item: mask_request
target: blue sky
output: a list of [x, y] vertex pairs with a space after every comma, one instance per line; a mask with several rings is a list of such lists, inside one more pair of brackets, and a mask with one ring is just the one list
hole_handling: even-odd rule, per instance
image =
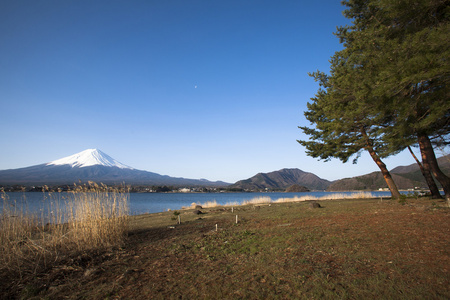
[[[308, 1], [245, 1], [241, 0], [165, 1], [125, 1], [45, 0], [37, 1], [5, 0], [0, 2], [0, 93], [2, 140], [0, 150], [0, 169], [19, 168], [48, 162], [91, 148], [98, 148], [124, 164], [140, 169], [177, 177], [202, 178], [232, 182], [250, 177], [259, 172], [268, 172], [286, 168], [298, 168], [329, 180], [360, 175], [379, 170], [368, 155], [364, 154], [357, 165], [336, 160], [325, 162], [306, 156], [305, 149], [295, 141], [305, 138], [297, 127], [310, 124], [303, 116], [306, 104], [319, 87], [306, 73], [318, 70], [329, 71], [329, 58], [342, 47], [333, 33], [339, 25], [350, 22], [342, 16], [343, 8], [338, 0]], [[415, 162], [407, 152], [386, 160], [389, 168]]]

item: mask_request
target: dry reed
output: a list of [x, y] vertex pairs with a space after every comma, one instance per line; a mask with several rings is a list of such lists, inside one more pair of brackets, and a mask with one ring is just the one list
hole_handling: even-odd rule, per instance
[[54, 262], [61, 256], [82, 251], [102, 248], [119, 245], [124, 241], [128, 220], [128, 203], [129, 193], [124, 189], [109, 189], [103, 185], [98, 185], [92, 182], [87, 185], [77, 186], [73, 191], [63, 194], [44, 191], [43, 203], [47, 206], [39, 214], [28, 212], [25, 200], [20, 203], [16, 201], [11, 201], [6, 193], [2, 191], [1, 196], [3, 204], [2, 214], [0, 220], [0, 270], [8, 270], [21, 276], [23, 272], [35, 272], [39, 268], [45, 267]]
[[310, 195], [302, 196], [303, 197], [284, 198], [280, 198], [274, 201], [275, 203], [294, 202], [309, 201], [328, 200], [332, 200], [353, 199], [370, 199], [375, 197], [372, 193], [368, 192], [356, 192], [354, 193], [347, 194], [339, 193], [335, 193], [318, 197]]
[[267, 204], [272, 203], [272, 199], [269, 197], [257, 197], [249, 200], [245, 200], [240, 204], [242, 205], [246, 205], [253, 204], [251, 205], [262, 204]]
[[218, 204], [216, 200], [212, 200], [214, 201], [208, 201], [204, 203], [198, 203], [194, 202], [188, 207], [182, 207], [182, 209], [194, 209], [199, 206], [201, 206], [203, 208], [212, 208], [217, 207], [222, 205]]
[[299, 197], [285, 198], [281, 198], [274, 200], [267, 196], [260, 197], [256, 197], [249, 200], [245, 200], [241, 202], [229, 202], [225, 204], [219, 204], [216, 200], [203, 203], [192, 203], [190, 207], [183, 207], [183, 209], [193, 209], [197, 206], [201, 206], [203, 208], [212, 208], [221, 206], [226, 207], [245, 205], [252, 205], [265, 204], [276, 203], [293, 202], [325, 200], [330, 200], [353, 199], [365, 199], [376, 198], [373, 194], [369, 192], [355, 192], [348, 194], [341, 193], [337, 193], [321, 196], [323, 197], [317, 197], [310, 195]]

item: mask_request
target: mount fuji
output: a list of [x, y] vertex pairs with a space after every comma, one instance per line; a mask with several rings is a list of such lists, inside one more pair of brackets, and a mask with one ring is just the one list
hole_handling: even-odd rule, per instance
[[134, 169], [130, 167], [122, 164], [103, 152], [97, 149], [88, 149], [78, 153], [64, 158], [53, 161], [46, 165], [71, 165], [73, 169], [73, 167], [85, 167], [97, 165], [105, 166], [110, 167], [117, 167], [123, 169]]
[[97, 149], [88, 149], [70, 156], [55, 160], [48, 163], [17, 169], [0, 170], [0, 185], [60, 185], [91, 181], [107, 184], [120, 184], [122, 183], [134, 185], [163, 185], [186, 186], [225, 186], [230, 184], [220, 181], [214, 182], [203, 179], [191, 179], [172, 177], [151, 172], [135, 169], [119, 162], [103, 152]]

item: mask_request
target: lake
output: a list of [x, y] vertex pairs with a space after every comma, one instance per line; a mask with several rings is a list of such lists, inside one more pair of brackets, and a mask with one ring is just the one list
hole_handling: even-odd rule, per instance
[[[327, 196], [334, 194], [341, 194], [350, 195], [360, 192], [310, 192], [296, 193], [275, 192], [271, 193], [129, 193], [129, 210], [131, 215], [135, 215], [147, 213], [155, 213], [169, 210], [177, 210], [183, 207], [189, 207], [193, 203], [201, 204], [212, 201], [216, 201], [219, 205], [223, 205], [236, 202], [240, 204], [245, 201], [260, 197], [268, 197], [273, 201], [282, 198], [289, 198], [309, 196], [320, 198], [320, 197]], [[42, 213], [46, 214], [49, 209], [49, 202], [56, 201], [63, 204], [67, 193], [53, 193], [50, 201], [47, 194], [36, 192], [10, 192], [5, 194], [9, 197], [9, 203], [16, 205], [18, 207], [26, 207], [28, 212]], [[390, 192], [382, 191], [372, 191], [371, 194], [375, 197], [391, 197]], [[0, 205], [0, 213], [3, 209], [3, 205]]]

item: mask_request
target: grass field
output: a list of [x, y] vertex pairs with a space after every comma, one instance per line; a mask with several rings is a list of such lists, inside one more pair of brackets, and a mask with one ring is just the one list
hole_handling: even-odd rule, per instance
[[320, 201], [321, 208], [311, 208], [311, 202], [293, 202], [238, 206], [233, 208], [220, 206], [202, 209], [203, 215], [194, 215], [192, 209], [180, 210], [181, 225], [175, 212], [168, 212], [136, 216], [130, 219], [128, 237], [122, 246], [82, 251], [60, 259], [39, 272], [22, 278], [10, 278], [2, 270], [1, 293], [7, 298], [38, 299], [277, 299], [450, 299], [450, 212], [443, 201], [424, 199], [407, 199], [405, 204], [392, 200], [338, 200]]

